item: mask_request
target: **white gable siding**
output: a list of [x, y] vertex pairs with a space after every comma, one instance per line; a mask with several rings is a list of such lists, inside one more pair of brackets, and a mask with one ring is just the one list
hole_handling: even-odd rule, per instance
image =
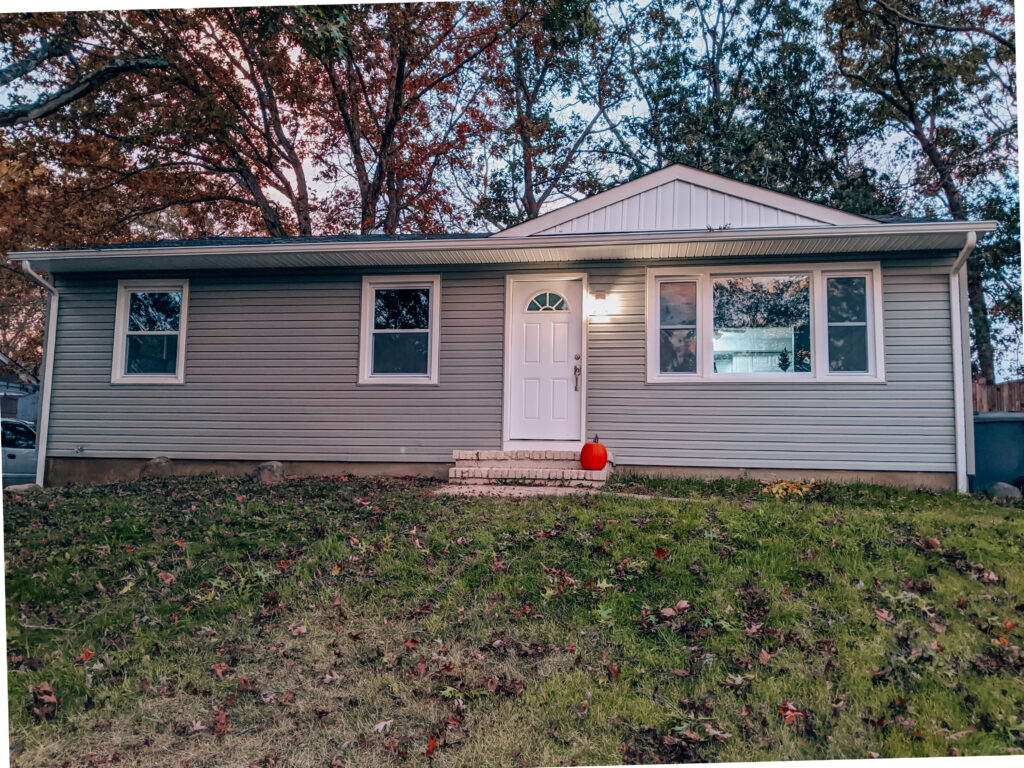
[[800, 215], [769, 205], [758, 203], [702, 186], [680, 181], [671, 181], [540, 231], [536, 234], [570, 234], [645, 231], [767, 227], [776, 226], [822, 226], [829, 222]]
[[494, 234], [493, 238], [540, 235], [625, 233], [663, 231], [694, 231], [783, 227], [823, 227], [841, 225], [878, 225], [876, 221], [759, 187], [681, 165], [672, 165]]

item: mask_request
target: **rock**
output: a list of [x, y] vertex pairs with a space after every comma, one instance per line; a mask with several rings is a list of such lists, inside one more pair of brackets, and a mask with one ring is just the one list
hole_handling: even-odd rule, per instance
[[2, 489], [6, 492], [17, 493], [29, 491], [40, 488], [39, 484], [33, 483], [29, 483], [25, 484], [19, 484], [7, 486]]
[[169, 458], [161, 456], [152, 459], [146, 462], [141, 469], [139, 475], [140, 478], [153, 477], [168, 477], [174, 474], [173, 464]]
[[277, 461], [268, 461], [262, 463], [258, 466], [253, 474], [253, 478], [261, 485], [274, 485], [283, 482], [285, 478], [284, 473], [284, 468], [281, 462]]
[[1002, 482], [997, 482], [991, 486], [986, 490], [986, 494], [993, 499], [1018, 499], [1022, 498], [1022, 494], [1020, 490], [1014, 486], [1010, 484]]

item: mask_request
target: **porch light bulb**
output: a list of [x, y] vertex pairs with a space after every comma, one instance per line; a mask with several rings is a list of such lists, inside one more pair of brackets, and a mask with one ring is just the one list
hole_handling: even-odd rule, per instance
[[607, 297], [604, 293], [597, 293], [593, 295], [593, 308], [592, 315], [597, 316], [607, 316], [609, 312]]

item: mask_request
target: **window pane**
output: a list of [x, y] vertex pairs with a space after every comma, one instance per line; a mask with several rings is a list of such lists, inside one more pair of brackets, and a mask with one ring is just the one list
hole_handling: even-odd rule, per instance
[[35, 435], [33, 431], [25, 425], [17, 423], [4, 423], [2, 426], [2, 439], [3, 447], [8, 448], [14, 448], [31, 449], [35, 448]]
[[713, 346], [716, 373], [802, 373], [811, 371], [810, 316], [810, 281], [808, 275], [717, 278], [714, 284], [714, 311]]
[[172, 375], [176, 373], [178, 335], [131, 335], [127, 336], [126, 374], [165, 374]]
[[428, 370], [429, 334], [425, 332], [421, 333], [373, 333], [372, 374], [417, 374], [426, 375]]
[[674, 330], [661, 330], [660, 335], [660, 371], [668, 373], [696, 373], [697, 369], [696, 340], [696, 333], [694, 329], [678, 329]]
[[662, 326], [671, 325], [696, 325], [696, 282], [690, 281], [688, 282], [664, 282], [660, 284], [660, 321]]
[[429, 329], [430, 292], [428, 288], [414, 288], [412, 289], [375, 289], [374, 322], [374, 329]]
[[564, 298], [556, 293], [542, 292], [533, 298], [529, 303], [527, 307], [527, 311], [567, 311], [568, 308]]
[[868, 372], [868, 358], [867, 325], [855, 325], [853, 326], [830, 326], [828, 330], [829, 370], [840, 372]]
[[182, 296], [181, 292], [147, 292], [143, 293], [130, 293], [128, 331], [179, 331], [179, 324]]
[[832, 323], [845, 322], [866, 322], [866, 279], [862, 277], [832, 277], [827, 279], [828, 315], [828, 322]]

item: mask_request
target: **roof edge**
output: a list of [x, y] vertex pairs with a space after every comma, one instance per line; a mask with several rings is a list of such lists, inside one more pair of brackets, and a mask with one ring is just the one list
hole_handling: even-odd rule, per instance
[[607, 235], [552, 235], [509, 238], [387, 243], [302, 244], [290, 247], [278, 243], [231, 247], [217, 246], [69, 251], [43, 251], [10, 253], [9, 258], [51, 274], [102, 271], [222, 270], [235, 271], [301, 267], [400, 267], [453, 264], [510, 264], [537, 262], [653, 258], [682, 258], [683, 249], [694, 255], [715, 251], [722, 255], [841, 253], [877, 253], [959, 251], [980, 232], [993, 231], [996, 222], [952, 222], [937, 224], [873, 225], [850, 227], [830, 226], [736, 230], [654, 232]]
[[285, 250], [296, 253], [302, 252], [472, 250], [488, 251], [515, 248], [531, 248], [605, 245], [667, 244], [671, 243], [849, 237], [925, 233], [988, 232], [996, 228], [997, 222], [989, 220], [975, 221], [951, 221], [892, 224], [875, 223], [852, 225], [784, 227], [708, 230], [675, 230], [574, 234], [534, 235], [501, 238], [485, 237], [415, 240], [325, 242], [226, 244], [139, 247], [130, 249], [94, 247], [78, 249], [43, 250], [11, 252], [7, 258], [17, 261], [33, 261], [44, 257], [86, 260], [90, 257], [116, 258], [159, 254], [196, 255], [223, 253], [269, 252]]

